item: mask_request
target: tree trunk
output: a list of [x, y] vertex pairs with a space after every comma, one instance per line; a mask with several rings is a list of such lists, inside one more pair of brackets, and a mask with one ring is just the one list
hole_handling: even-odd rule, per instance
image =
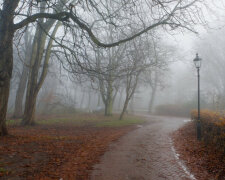
[[151, 114], [153, 109], [155, 98], [156, 92], [156, 88], [152, 88], [151, 97], [150, 96], [149, 107], [149, 114]]
[[6, 126], [6, 116], [8, 103], [10, 84], [10, 79], [12, 74], [13, 64], [13, 38], [14, 34], [13, 23], [14, 14], [15, 10], [18, 5], [18, 0], [9, 0], [3, 2], [3, 6], [0, 12], [0, 135], [3, 136], [8, 134], [8, 132]]
[[107, 96], [105, 106], [105, 116], [112, 116], [113, 104], [113, 92], [112, 81], [110, 80], [109, 79], [107, 91]]
[[33, 94], [32, 98], [30, 95], [26, 101], [25, 109], [24, 114], [24, 116], [21, 124], [24, 125], [35, 125], [35, 116], [36, 104], [37, 94]]
[[[10, 37], [8, 38], [6, 43], [2, 42], [2, 38], [0, 38], [0, 55], [1, 53], [0, 60], [0, 136], [3, 136], [8, 134], [6, 126], [6, 117], [8, 102], [10, 86], [10, 80], [12, 72], [13, 55], [12, 47], [12, 43], [13, 35], [12, 35], [11, 34], [7, 36], [12, 36]], [[1, 29], [0, 27], [0, 31], [1, 33]]]
[[[51, 35], [52, 38], [49, 40], [47, 48], [44, 56], [44, 51], [46, 40], [46, 33], [39, 27], [38, 27], [34, 41], [33, 45], [31, 63], [32, 68], [31, 69], [30, 73], [30, 77], [28, 81], [27, 93], [26, 100], [24, 115], [24, 117], [21, 124], [24, 125], [34, 125], [35, 123], [35, 117], [36, 101], [39, 91], [42, 86], [47, 75], [48, 70], [48, 66], [50, 58], [53, 39], [61, 23], [59, 22], [58, 22], [55, 27]], [[44, 61], [44, 64], [41, 73], [40, 78], [38, 78], [39, 74], [39, 71], [43, 56], [45, 57], [43, 61]], [[47, 33], [50, 29], [51, 25], [49, 22], [48, 26], [50, 26], [46, 29]], [[50, 22], [53, 23], [54, 21]]]
[[30, 62], [31, 68], [29, 73], [29, 77], [28, 79], [26, 96], [25, 107], [23, 121], [22, 119], [21, 125], [34, 125], [34, 119], [37, 93], [36, 94], [36, 89], [37, 83], [38, 73], [40, 61], [38, 53], [42, 53], [39, 51], [41, 51], [38, 45], [37, 40], [38, 39], [34, 39], [32, 52], [32, 56]]
[[91, 90], [89, 88], [88, 97], [88, 110], [89, 114], [91, 111], [90, 107], [91, 109]]
[[28, 73], [28, 66], [27, 68], [25, 64], [23, 67], [23, 69], [20, 80], [17, 91], [16, 96], [15, 104], [15, 108], [13, 116], [13, 118], [21, 118], [23, 114], [23, 100], [25, 92], [26, 85]]
[[24, 39], [25, 41], [25, 47], [24, 56], [25, 62], [24, 60], [23, 68], [19, 83], [16, 95], [15, 103], [15, 107], [14, 111], [13, 118], [21, 118], [23, 114], [23, 102], [25, 91], [27, 81], [28, 77], [28, 72], [29, 68], [27, 66], [29, 63], [31, 53], [32, 39], [31, 34], [30, 36], [28, 29], [25, 33]]
[[107, 102], [107, 104], [105, 106], [105, 116], [112, 116], [113, 104], [113, 103], [112, 99], [108, 99]]
[[129, 109], [131, 113], [134, 113], [134, 96], [132, 96], [131, 101], [129, 105]]
[[[8, 78], [3, 81], [5, 82], [1, 81], [0, 82], [4, 85], [0, 87], [0, 136], [3, 136], [8, 134], [8, 132], [6, 126], [6, 117], [8, 101], [9, 94], [10, 82], [10, 78]], [[2, 58], [0, 58], [0, 61], [2, 61]]]
[[[123, 109], [120, 115], [119, 120], [122, 120], [125, 113], [127, 109], [128, 105], [128, 104], [130, 100], [133, 96], [135, 92], [137, 85], [139, 76], [141, 72], [140, 70], [137, 75], [136, 73], [135, 79], [133, 79], [133, 77], [129, 75], [127, 76], [126, 91], [126, 96], [124, 104]], [[132, 85], [131, 85], [132, 80], [134, 80], [134, 84]]]
[[129, 100], [130, 99], [126, 98], [123, 108], [123, 109], [120, 115], [119, 120], [122, 120], [126, 111], [128, 106]]
[[99, 92], [98, 95], [97, 107], [100, 107], [101, 103], [101, 94]]
[[80, 104], [80, 109], [83, 109], [83, 106], [85, 93], [84, 89], [82, 90], [81, 88], [82, 92], [81, 102], [80, 100], [81, 103]]
[[121, 107], [122, 95], [123, 97], [123, 92], [121, 90], [120, 95], [118, 105], [118, 109], [119, 111]]

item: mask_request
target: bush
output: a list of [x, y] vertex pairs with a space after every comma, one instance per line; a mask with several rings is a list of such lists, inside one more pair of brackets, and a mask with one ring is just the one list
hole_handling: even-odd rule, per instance
[[[201, 110], [200, 119], [201, 123], [201, 127], [202, 139], [208, 146], [209, 144], [215, 146], [218, 150], [223, 152], [224, 154], [225, 152], [225, 114], [220, 112], [216, 112], [208, 110]], [[191, 115], [192, 119], [196, 121], [198, 117], [198, 114], [196, 110], [194, 111], [192, 111]]]

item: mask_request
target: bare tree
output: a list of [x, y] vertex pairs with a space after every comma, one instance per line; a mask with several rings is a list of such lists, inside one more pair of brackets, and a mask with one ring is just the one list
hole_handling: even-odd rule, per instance
[[[193, 19], [196, 18], [199, 13], [192, 13], [197, 9], [198, 11], [197, 0], [183, 0], [179, 1], [173, 0], [168, 2], [166, 1], [138, 1], [136, 2], [128, 0], [122, 2], [120, 1], [114, 3], [119, 6], [116, 12], [110, 12], [105, 5], [108, 1], [100, 1], [98, 2], [93, 0], [83, 1], [78, 1], [71, 5], [69, 1], [65, 3], [66, 9], [59, 12], [55, 11], [56, 7], [55, 1], [46, 1], [48, 5], [46, 13], [44, 12], [37, 13], [39, 8], [40, 1], [26, 0], [25, 1], [19, 0], [4, 0], [1, 2], [0, 13], [0, 49], [1, 53], [0, 60], [0, 135], [7, 135], [6, 120], [6, 116], [10, 84], [10, 80], [12, 72], [13, 62], [13, 41], [14, 33], [28, 24], [34, 22], [38, 19], [44, 18], [49, 19], [56, 19], [65, 22], [72, 20], [70, 27], [81, 29], [88, 38], [99, 46], [106, 47], [118, 46], [119, 44], [133, 39], [150, 30], [160, 26], [167, 25], [172, 29], [179, 27], [185, 28], [192, 31]], [[113, 43], [109, 43], [109, 44], [101, 42], [94, 34], [92, 30], [95, 24], [101, 24], [100, 22], [115, 24], [114, 26], [123, 27], [130, 22], [125, 21], [121, 22], [120, 21], [112, 22], [108, 17], [114, 16], [114, 20], [118, 19], [117, 11], [122, 10], [126, 11], [130, 7], [133, 12], [136, 8], [139, 12], [144, 7], [150, 7], [150, 14], [151, 18], [147, 20], [144, 18], [140, 20], [140, 16], [136, 16], [135, 21], [130, 23], [136, 26], [139, 24], [143, 29], [133, 34], [126, 38]], [[88, 12], [93, 12], [96, 16], [91, 26], [89, 21], [84, 21], [88, 17], [94, 17]], [[131, 5], [135, 5], [132, 9]], [[82, 13], [86, 12], [86, 16]], [[138, 12], [132, 14], [137, 15]], [[138, 19], [140, 23], [136, 23]]]
[[125, 72], [126, 74], [123, 79], [125, 87], [125, 99], [122, 111], [120, 115], [119, 119], [122, 120], [127, 109], [130, 100], [132, 99], [137, 87], [138, 83], [140, 83], [140, 77], [145, 71], [153, 66], [155, 66], [155, 61], [152, 61], [151, 56], [149, 56], [149, 47], [150, 49], [149, 42], [147, 37], [146, 35], [143, 39], [139, 37], [136, 41], [132, 41], [128, 43], [129, 47], [128, 52], [127, 50], [125, 58], [126, 62], [126, 68], [125, 66], [126, 71]]
[[166, 45], [165, 44], [161, 39], [156, 36], [150, 38], [152, 39], [151, 44], [151, 49], [149, 49], [149, 54], [155, 62], [156, 63], [154, 67], [148, 69], [144, 74], [144, 82], [148, 85], [150, 86], [151, 90], [150, 95], [149, 106], [148, 111], [149, 109], [149, 113], [152, 113], [153, 107], [154, 107], [155, 99], [157, 92], [161, 89], [163, 89], [166, 84], [163, 80], [166, 75], [167, 75], [168, 67], [173, 61], [174, 63], [175, 53], [174, 47]]
[[29, 63], [29, 58], [31, 54], [32, 38], [31, 34], [30, 33], [27, 28], [27, 30], [24, 35], [23, 59], [22, 64], [23, 62], [22, 72], [20, 76], [19, 83], [16, 94], [15, 104], [14, 115], [13, 113], [13, 118], [21, 118], [23, 114], [23, 101], [26, 87], [28, 75]]
[[[48, 70], [48, 66], [50, 58], [53, 39], [49, 39], [49, 41], [46, 49], [44, 53], [44, 49], [46, 40], [46, 33], [40, 28], [46, 27], [45, 31], [49, 31], [53, 23], [46, 21], [48, 22], [42, 23], [44, 22], [39, 22], [34, 39], [33, 43], [31, 60], [30, 61], [30, 67], [28, 83], [27, 87], [26, 100], [25, 105], [24, 116], [22, 122], [23, 125], [31, 125], [35, 123], [35, 112], [36, 102], [37, 96], [39, 91], [42, 86], [47, 74]], [[54, 38], [57, 31], [60, 25], [60, 22], [57, 22], [51, 35]], [[40, 70], [41, 72], [39, 76], [39, 74]], [[43, 65], [42, 62], [42, 58], [43, 60]], [[43, 58], [44, 55], [44, 60]]]
[[138, 70], [134, 68], [136, 68], [136, 64], [134, 64], [134, 67], [128, 72], [125, 82], [126, 82], [125, 86], [126, 84], [125, 92], [126, 96], [125, 94], [125, 99], [122, 111], [120, 115], [119, 119], [122, 120], [127, 109], [128, 105], [128, 104], [130, 100], [133, 96], [135, 92], [138, 82], [139, 78], [140, 75], [142, 70], [140, 69]]
[[[111, 48], [111, 49], [107, 51], [107, 56], [102, 56], [104, 57], [98, 56], [97, 59], [97, 68], [99, 72], [103, 72], [102, 74], [98, 74], [98, 85], [102, 100], [105, 106], [105, 115], [108, 116], [112, 115], [113, 106], [120, 84], [121, 65], [122, 64], [118, 62], [121, 61], [124, 52], [124, 48], [120, 46], [117, 48]], [[108, 59], [106, 69], [104, 73], [104, 66], [103, 58], [104, 60]]]

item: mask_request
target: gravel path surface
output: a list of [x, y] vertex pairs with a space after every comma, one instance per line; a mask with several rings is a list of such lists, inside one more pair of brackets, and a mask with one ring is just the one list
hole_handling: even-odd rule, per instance
[[109, 151], [103, 155], [99, 164], [95, 165], [90, 178], [92, 180], [166, 180], [164, 179], [173, 180], [187, 180], [192, 179], [188, 173], [177, 159], [176, 160], [175, 154], [173, 151], [171, 140], [169, 134], [184, 124], [189, 119], [169, 117], [149, 116], [144, 116], [148, 119], [148, 123], [142, 126], [138, 125], [139, 128], [131, 132], [124, 136], [118, 141], [111, 145]]

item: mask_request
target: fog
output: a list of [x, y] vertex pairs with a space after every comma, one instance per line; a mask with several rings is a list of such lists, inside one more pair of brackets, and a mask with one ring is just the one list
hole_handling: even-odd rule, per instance
[[[174, 35], [171, 39], [171, 35], [166, 35], [166, 39], [170, 39], [162, 43], [164, 43], [173, 46], [173, 51], [171, 63], [169, 63], [163, 73], [161, 81], [155, 95], [154, 106], [152, 113], [160, 113], [154, 111], [161, 105], [183, 105], [189, 110], [196, 108], [197, 102], [197, 81], [196, 70], [193, 63], [193, 59], [195, 58], [195, 53], [199, 52], [199, 56], [203, 59], [201, 70], [201, 96], [204, 97], [204, 101], [208, 101], [202, 103], [202, 108], [215, 108], [215, 103], [218, 103], [217, 108], [223, 109], [222, 102], [216, 102], [219, 100], [212, 100], [213, 96], [223, 96], [222, 84], [217, 84], [215, 78], [219, 78], [213, 73], [219, 73], [216, 65], [211, 65], [212, 61], [223, 61], [220, 53], [223, 53], [223, 41], [220, 42], [220, 38], [214, 37], [219, 34], [225, 32], [224, 28], [214, 30], [209, 33], [203, 33], [201, 37], [189, 34], [188, 36], [182, 35]], [[49, 73], [45, 82], [39, 93], [37, 105], [39, 114], [50, 112], [48, 108], [50, 108], [54, 113], [54, 108], [63, 108], [62, 113], [68, 109], [68, 112], [76, 111], [93, 112], [105, 109], [104, 108], [104, 103], [96, 85], [90, 80], [78, 78], [74, 77], [63, 68], [58, 61], [54, 61], [55, 65], [50, 66]], [[135, 92], [129, 103], [128, 108], [128, 112], [149, 112], [149, 104], [151, 100], [151, 96], [152, 90], [149, 84], [140, 79], [140, 82], [135, 90]], [[119, 114], [122, 109], [125, 99], [125, 94], [124, 89], [121, 88], [117, 93], [113, 105], [113, 111]], [[9, 105], [9, 113], [13, 113], [16, 95], [16, 87], [11, 90]], [[12, 82], [12, 86], [16, 86], [19, 83], [15, 76], [15, 80]], [[220, 43], [220, 48], [216, 47]], [[186, 113], [180, 115], [188, 115]], [[213, 86], [219, 86], [217, 88]]]
[[115, 179], [194, 179], [223, 179], [225, 175], [225, 76], [225, 0], [33, 0], [0, 0], [0, 179], [84, 179], [110, 180]]
[[[176, 115], [186, 116], [190, 110], [196, 108], [197, 102], [197, 81], [196, 70], [193, 61], [197, 52], [202, 59], [201, 76], [201, 84], [202, 108], [223, 109], [225, 104], [223, 100], [225, 96], [224, 92], [223, 67], [223, 48], [225, 44], [222, 37], [225, 32], [223, 20], [224, 13], [217, 7], [210, 4], [213, 14], [203, 8], [203, 14], [205, 12], [204, 22], [208, 25], [196, 25], [194, 30], [199, 34], [185, 30], [179, 30], [169, 31], [159, 28], [146, 36], [139, 37], [130, 43], [109, 49], [103, 49], [93, 46], [89, 46], [85, 50], [80, 47], [75, 57], [66, 56], [66, 60], [64, 62], [62, 54], [52, 55], [46, 79], [38, 94], [36, 105], [38, 114], [54, 113], [62, 111], [62, 113], [83, 112], [87, 112], [91, 113], [101, 111], [107, 113], [104, 109], [111, 106], [114, 113], [120, 113], [127, 102], [126, 112], [141, 112], [157, 114], [163, 114], [167, 107], [173, 109], [167, 111], [183, 111], [185, 112]], [[18, 42], [14, 52], [14, 69], [11, 84], [10, 96], [8, 106], [8, 114], [12, 114], [15, 109], [15, 102], [17, 90], [23, 67], [25, 55], [22, 47], [26, 49], [25, 35], [24, 34]], [[101, 35], [111, 41], [115, 33], [112, 27], [108, 26], [109, 34]], [[63, 34], [63, 28], [60, 26], [57, 39]], [[35, 28], [31, 28], [30, 33], [31, 39], [35, 32]], [[71, 58], [81, 58], [74, 63]], [[131, 83], [128, 91], [127, 83], [129, 79]], [[139, 66], [135, 65], [138, 61], [142, 61]], [[128, 78], [128, 73], [133, 80]], [[26, 94], [23, 98], [24, 105]], [[136, 70], [132, 69], [132, 65]], [[108, 97], [110, 102], [107, 102]]]
[[[48, 3], [38, 1], [34, 4], [27, 2], [16, 4], [14, 21], [13, 44], [13, 56], [10, 68], [6, 70], [11, 78], [7, 93], [4, 95], [8, 109], [4, 108], [2, 112], [7, 112], [9, 117], [23, 117], [23, 124], [32, 124], [36, 115], [46, 114], [82, 112], [89, 113], [100, 112], [106, 115], [120, 114], [122, 119], [125, 113], [142, 112], [153, 114], [175, 113], [170, 115], [188, 116], [190, 111], [196, 108], [197, 94], [197, 78], [193, 60], [198, 52], [202, 60], [202, 66], [200, 70], [201, 78], [201, 107], [220, 110], [224, 108], [223, 98], [224, 100], [223, 59], [223, 49], [224, 43], [223, 39], [224, 29], [224, 3], [220, 1], [172, 1], [168, 3], [159, 1], [154, 2], [141, 0], [136, 2], [128, 0], [122, 3], [116, 1], [77, 2], [61, 0]], [[4, 10], [4, 1], [1, 6]]]

